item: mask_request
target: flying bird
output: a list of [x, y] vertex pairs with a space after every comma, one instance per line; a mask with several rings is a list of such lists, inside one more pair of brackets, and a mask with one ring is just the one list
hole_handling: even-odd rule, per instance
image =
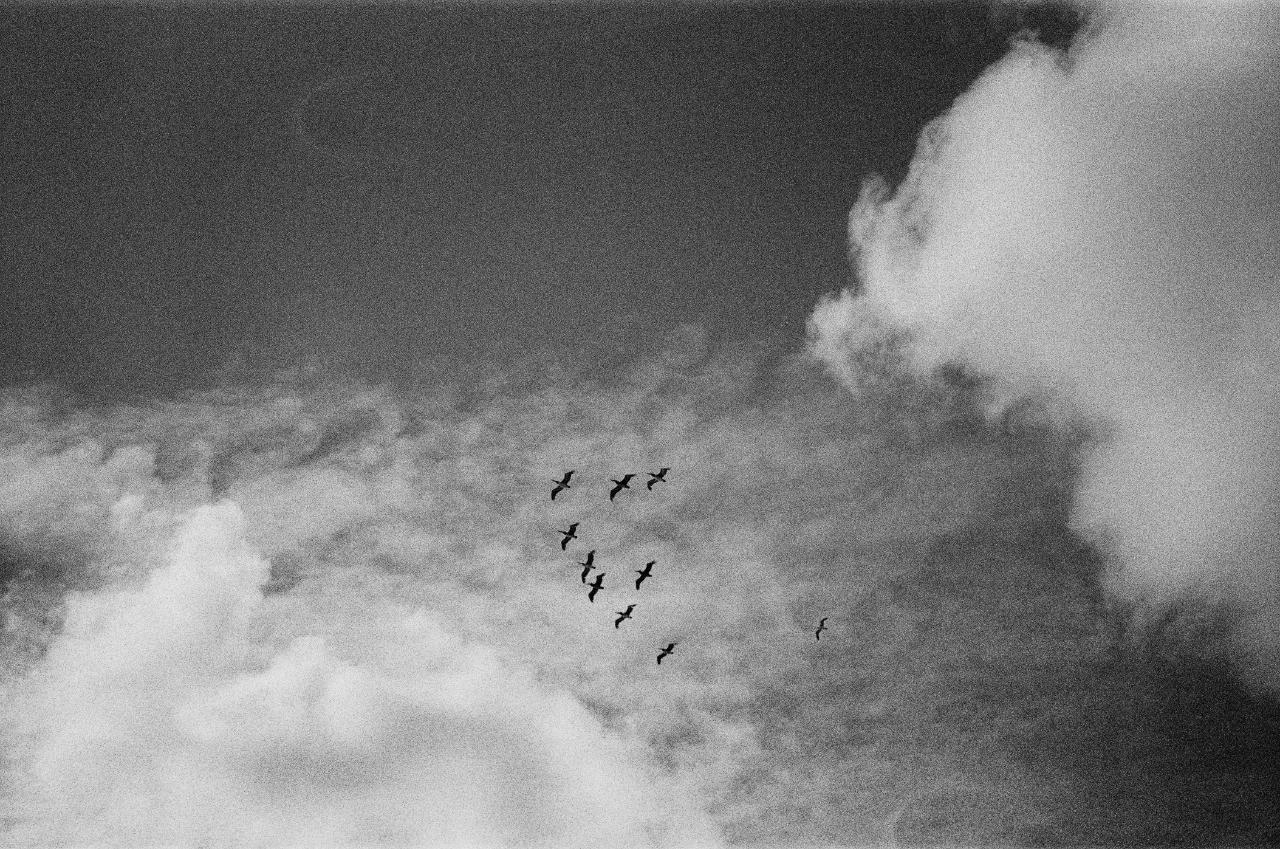
[[578, 563], [578, 565], [586, 567], [592, 567], [596, 550], [593, 549], [588, 552], [585, 560]]
[[630, 604], [625, 611], [616, 612], [619, 618], [615, 622], [615, 630], [619, 627], [621, 622], [630, 618], [636, 605], [634, 604]]
[[656, 473], [649, 473], [650, 479], [646, 484], [646, 489], [651, 490], [655, 483], [666, 482], [665, 475], [670, 470], [669, 467], [663, 467]]
[[581, 582], [585, 584], [586, 582], [586, 577], [591, 570], [595, 568], [589, 561], [581, 564], [584, 567], [581, 574]]
[[564, 474], [563, 478], [557, 481], [553, 480], [556, 485], [551, 494], [551, 500], [555, 500], [556, 497], [562, 490], [570, 488], [570, 480], [575, 470], [570, 470]]
[[674, 642], [665, 647], [657, 657], [657, 664], [660, 665], [663, 658], [673, 653], [674, 647], [678, 644]]
[[620, 480], [610, 479], [615, 485], [612, 489], [609, 497], [611, 501], [622, 489], [629, 489], [629, 481], [636, 475], [632, 474], [625, 474]]
[[822, 631], [826, 629], [825, 623], [829, 617], [823, 617], [820, 621], [819, 626], [815, 632], [815, 639], [820, 641], [820, 635]]
[[602, 589], [603, 583], [603, 577], [607, 574], [602, 572], [597, 575], [589, 591], [588, 597], [590, 602], [594, 603], [594, 598], [597, 592]]
[[640, 576], [636, 580], [636, 589], [639, 590], [641, 585], [645, 579], [651, 576], [651, 570], [657, 561], [649, 561], [643, 570], [634, 570]]
[[568, 529], [563, 531], [556, 530], [564, 535], [561, 543], [562, 550], [566, 550], [568, 542], [571, 540], [576, 539], [576, 531], [579, 525], [579, 522], [575, 522], [570, 525]]

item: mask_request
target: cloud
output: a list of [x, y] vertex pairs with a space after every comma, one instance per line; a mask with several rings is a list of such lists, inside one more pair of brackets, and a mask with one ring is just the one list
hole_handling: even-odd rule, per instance
[[[1137, 842], [1225, 833], [1161, 782], [1186, 780], [1188, 752], [1267, 751], [1248, 713], [1230, 723], [1233, 736], [1174, 728], [1149, 702], [1168, 697], [1213, 706], [1231, 689], [1198, 681], [1170, 692], [1107, 677], [1112, 641], [1092, 584], [1093, 562], [1062, 533], [1063, 500], [1077, 472], [1072, 440], [1033, 426], [1012, 434], [985, 424], [967, 379], [922, 380], [897, 365], [892, 343], [847, 370], [872, 401], [855, 402], [803, 354], [710, 342], [698, 327], [682, 327], [660, 348], [604, 379], [578, 361], [527, 355], [427, 387], [371, 387], [315, 373], [308, 382], [237, 383], [152, 404], [70, 407], [39, 391], [0, 391], [0, 460], [11, 472], [0, 515], [12, 568], [0, 605], [0, 705], [5, 843], [336, 845], [855, 845], [887, 840], [892, 820], [904, 842]], [[1273, 810], [1248, 764], [1227, 759], [1196, 797], [1240, 829]], [[606, 497], [610, 476], [671, 466], [668, 485]], [[590, 604], [574, 563], [594, 547], [606, 589]], [[579, 520], [581, 543], [562, 553], [555, 529]], [[573, 490], [550, 502], [551, 480], [576, 467]], [[633, 572], [651, 559], [658, 565], [638, 593]], [[614, 612], [635, 601], [635, 618], [615, 630]], [[1147, 801], [1137, 816], [1116, 801], [1137, 795]], [[680, 646], [659, 668], [656, 650], [672, 640]], [[830, 617], [821, 643], [811, 633], [819, 616]], [[1097, 815], [1100, 797], [1123, 813]], [[1091, 782], [1070, 778], [1088, 760]]]
[[811, 317], [813, 350], [840, 375], [877, 334], [908, 333], [912, 363], [922, 371], [957, 360], [1001, 378], [996, 407], [1034, 388], [1067, 399], [1105, 434], [1088, 453], [1075, 496], [1073, 526], [1103, 547], [1118, 565], [1111, 587], [1122, 598], [1164, 606], [1183, 598], [1226, 604], [1244, 617], [1234, 657], [1254, 680], [1280, 688], [1274, 639], [1260, 637], [1280, 606], [1275, 560], [1280, 538], [1274, 518], [1280, 467], [1277, 445], [1280, 294], [1275, 280], [1280, 264], [1280, 165], [1274, 158], [1277, 130], [1270, 118], [1280, 107], [1280, 17], [1267, 5], [1134, 4], [1100, 12], [1065, 53], [1027, 41], [1016, 45], [924, 132], [907, 178], [892, 193], [881, 180], [869, 181], [849, 219], [860, 289], [823, 302]]
[[322, 636], [304, 632], [277, 650], [253, 639], [254, 621], [272, 615], [261, 591], [270, 568], [248, 543], [245, 516], [232, 501], [196, 509], [180, 519], [165, 565], [151, 573], [140, 589], [71, 595], [62, 631], [17, 694], [30, 767], [29, 809], [58, 810], [19, 838], [40, 843], [179, 844], [355, 845], [373, 838], [436, 845], [627, 845], [714, 840], [714, 831], [671, 817], [624, 742], [603, 732], [590, 714], [568, 697], [547, 693], [528, 675], [509, 669], [492, 651], [449, 635], [426, 611], [386, 603], [347, 638], [337, 654]]

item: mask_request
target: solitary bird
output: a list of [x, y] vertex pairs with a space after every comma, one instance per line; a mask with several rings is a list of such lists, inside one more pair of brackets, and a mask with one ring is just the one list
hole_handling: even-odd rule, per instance
[[825, 623], [829, 617], [823, 617], [820, 621], [819, 626], [815, 632], [815, 639], [820, 641], [820, 635], [822, 631], [826, 629]]
[[635, 583], [637, 591], [645, 579], [651, 576], [651, 570], [657, 561], [649, 561], [643, 570], [634, 570], [639, 576]]
[[656, 473], [649, 473], [650, 479], [646, 484], [646, 489], [651, 490], [654, 484], [660, 482], [666, 482], [665, 475], [670, 470], [669, 467], [663, 467]]
[[674, 642], [665, 647], [657, 657], [657, 664], [660, 665], [663, 658], [673, 653], [674, 647], [678, 644]]
[[568, 529], [564, 531], [559, 531], [557, 528], [557, 532], [564, 534], [561, 544], [562, 550], [566, 550], [569, 541], [576, 539], [576, 531], [579, 525], [579, 522], [575, 522], [570, 525]]
[[622, 489], [629, 489], [629, 481], [636, 475], [632, 474], [625, 474], [620, 480], [610, 479], [615, 485], [612, 489], [609, 497], [611, 501]]
[[634, 604], [630, 604], [625, 611], [617, 612], [618, 618], [615, 622], [615, 630], [619, 627], [621, 622], [630, 618], [636, 605]]
[[603, 583], [603, 577], [607, 574], [602, 572], [596, 575], [596, 577], [589, 591], [588, 597], [590, 602], [594, 603], [594, 598], [597, 592], [602, 589]]
[[551, 494], [551, 500], [555, 500], [556, 497], [562, 490], [570, 488], [570, 480], [575, 470], [570, 470], [564, 474], [563, 478], [557, 481], [553, 480], [556, 485]]

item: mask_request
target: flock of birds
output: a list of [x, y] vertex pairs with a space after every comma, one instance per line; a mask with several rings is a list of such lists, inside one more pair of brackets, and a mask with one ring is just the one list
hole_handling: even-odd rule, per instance
[[[613, 485], [609, 493], [609, 501], [613, 501], [620, 492], [630, 489], [630, 481], [637, 476], [629, 472], [618, 479], [609, 479]], [[553, 479], [554, 487], [551, 491], [551, 501], [555, 500], [560, 493], [571, 488], [571, 480], [576, 470], [570, 469], [558, 480]], [[596, 549], [592, 549], [587, 552], [585, 559], [576, 564], [582, 567], [581, 582], [587, 585], [587, 577], [596, 568], [594, 564]], [[577, 532], [580, 522], [572, 522], [566, 530], [557, 530], [562, 536], [560, 547], [566, 552], [570, 542], [577, 539]], [[593, 604], [597, 594], [603, 589], [603, 580], [607, 573], [599, 571], [588, 586], [588, 600]], [[655, 484], [665, 483], [670, 467], [662, 467], [659, 471], [646, 473], [650, 477], [646, 484], [646, 490], [652, 491]], [[635, 581], [635, 587], [638, 592], [643, 582], [651, 576], [656, 560], [651, 560], [641, 569], [633, 571], [639, 576]], [[631, 603], [623, 611], [615, 611], [617, 618], [613, 624], [616, 630], [623, 622], [631, 618], [637, 604]], [[657, 656], [657, 665], [674, 652], [677, 642], [670, 642]], [[815, 639], [820, 640], [829, 617], [822, 617], [815, 632]]]

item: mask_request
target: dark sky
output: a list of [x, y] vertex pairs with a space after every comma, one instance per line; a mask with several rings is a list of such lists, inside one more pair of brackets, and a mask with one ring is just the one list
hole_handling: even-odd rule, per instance
[[50, 376], [92, 394], [163, 393], [200, 381], [237, 351], [252, 369], [315, 356], [351, 369], [400, 367], [440, 356], [481, 356], [494, 345], [561, 344], [590, 356], [614, 355], [645, 327], [695, 319], [721, 337], [780, 336], [798, 340], [816, 296], [848, 283], [843, 225], [862, 178], [871, 172], [901, 175], [923, 123], [939, 114], [1002, 49], [1018, 21], [983, 7], [581, 6], [162, 8], [7, 8], [0, 12], [0, 79], [5, 101], [3, 265], [7, 330], [0, 342], [5, 380]]

